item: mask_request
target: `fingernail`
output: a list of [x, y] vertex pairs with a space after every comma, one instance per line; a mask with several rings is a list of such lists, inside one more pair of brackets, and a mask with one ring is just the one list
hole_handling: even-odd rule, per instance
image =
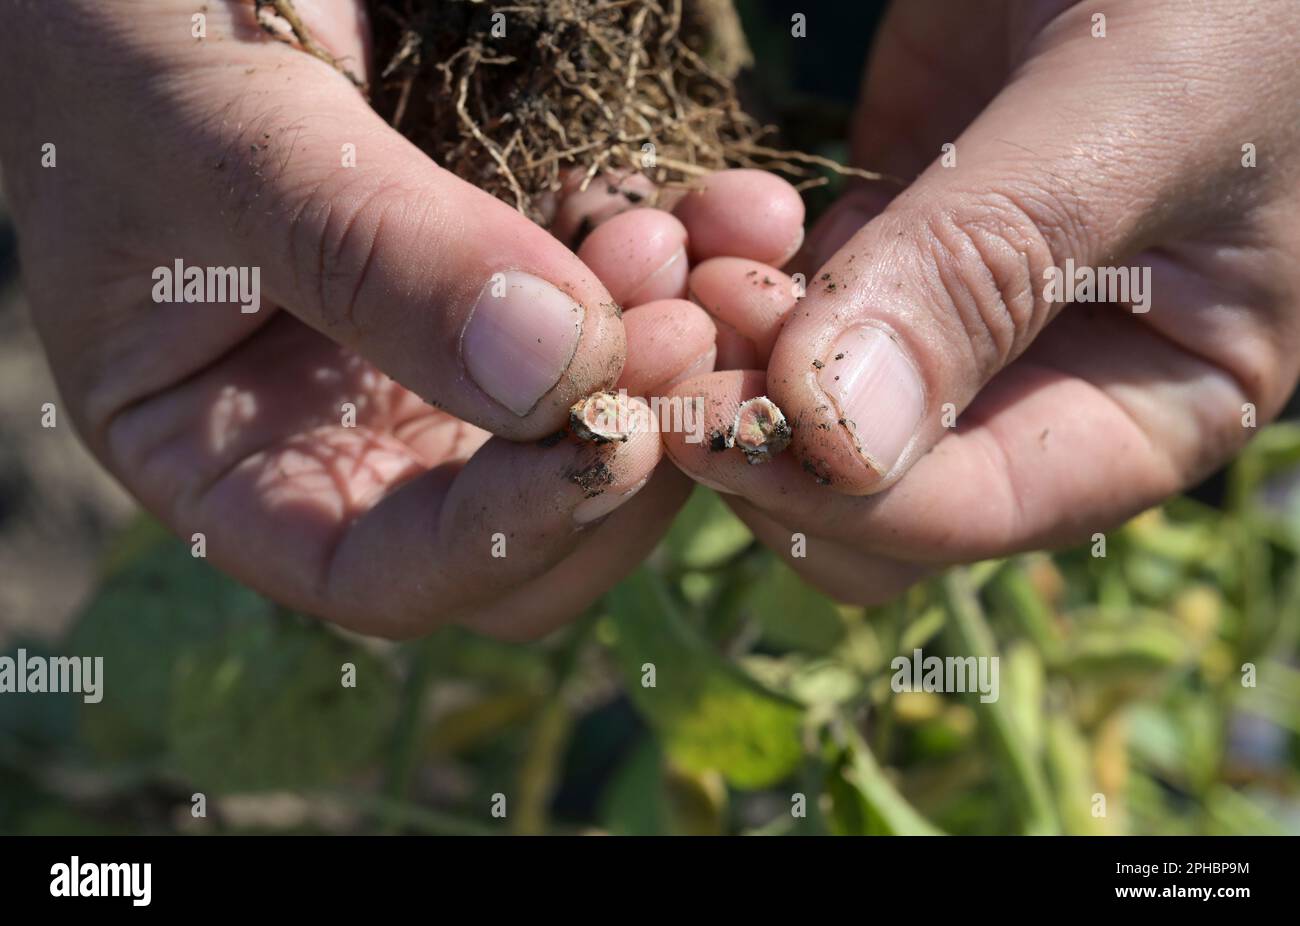
[[550, 283], [523, 271], [507, 271], [489, 280], [471, 314], [462, 334], [462, 354], [469, 376], [484, 392], [522, 418], [530, 413], [540, 399], [555, 386], [571, 362], [580, 338], [584, 314], [582, 306]]
[[607, 491], [594, 497], [583, 500], [573, 510], [574, 521], [580, 526], [589, 524], [611, 513], [624, 504], [648, 482], [651, 476], [647, 475], [629, 489], [619, 492]]
[[869, 326], [848, 329], [837, 338], [819, 374], [819, 383], [836, 406], [842, 426], [850, 433], [867, 463], [883, 477], [898, 461], [917, 429], [924, 411], [924, 389], [918, 373], [896, 340], [884, 330]]

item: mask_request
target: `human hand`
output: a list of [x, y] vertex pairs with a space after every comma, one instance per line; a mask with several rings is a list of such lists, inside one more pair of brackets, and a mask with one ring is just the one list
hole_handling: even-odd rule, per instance
[[[0, 94], [6, 130], [0, 149], [34, 314], [69, 415], [94, 454], [154, 513], [185, 539], [201, 533], [210, 561], [277, 600], [362, 632], [403, 638], [454, 621], [508, 638], [535, 635], [575, 615], [645, 556], [687, 493], [688, 482], [660, 460], [659, 436], [647, 432], [607, 447], [536, 443], [562, 428], [572, 401], [611, 385], [645, 396], [711, 360], [713, 328], [698, 310], [671, 303], [629, 317], [628, 326], [675, 334], [625, 363], [629, 339], [613, 298], [581, 260], [515, 211], [443, 171], [383, 123], [344, 77], [328, 65], [265, 35], [245, 2], [210, 3], [202, 40], [192, 35], [192, 3], [10, 3], [0, 49], [14, 78]], [[191, 268], [260, 268], [256, 311], [244, 312], [237, 297], [188, 305], [156, 305], [157, 269], [170, 270], [178, 259]], [[296, 6], [325, 50], [364, 77], [369, 69], [361, 3], [298, 0]], [[618, 284], [646, 301], [659, 291], [626, 271]], [[687, 222], [707, 241], [711, 218]], [[583, 253], [608, 264], [597, 239]]]
[[[679, 392], [710, 395], [708, 428], [724, 428], [741, 400], [766, 392], [795, 424], [792, 450], [762, 467], [667, 436], [668, 453], [687, 474], [722, 491], [747, 524], [806, 578], [845, 601], [883, 601], [937, 565], [1065, 544], [1107, 528], [1212, 472], [1283, 406], [1300, 369], [1300, 228], [1293, 218], [1300, 196], [1300, 70], [1293, 50], [1300, 8], [1283, 0], [1243, 8], [1226, 0], [1188, 8], [1171, 0], [1113, 3], [1105, 8], [1105, 37], [1094, 37], [1093, 9], [1063, 0], [960, 5], [914, 0], [894, 5], [877, 41], [852, 139], [858, 164], [916, 180], [892, 202], [860, 189], [835, 207], [810, 235], [808, 296], [756, 307], [739, 268], [701, 266], [693, 274], [711, 274], [709, 309], [754, 319], [752, 328], [773, 341], [764, 371], [717, 373], [682, 383]], [[1139, 298], [1064, 307], [1046, 296], [1047, 273], [1071, 260], [1076, 267], [1132, 267], [1131, 284], [1151, 283]], [[806, 534], [806, 557], [791, 556], [795, 532]], [[935, 160], [949, 141], [956, 161]]]

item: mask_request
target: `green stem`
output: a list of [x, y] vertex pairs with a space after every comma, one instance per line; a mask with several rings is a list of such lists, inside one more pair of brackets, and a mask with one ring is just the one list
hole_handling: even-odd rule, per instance
[[518, 835], [540, 835], [550, 829], [549, 805], [561, 774], [561, 767], [576, 721], [572, 700], [572, 689], [581, 683], [582, 656], [593, 637], [596, 624], [602, 610], [598, 604], [584, 615], [552, 657], [552, 685], [545, 704], [533, 722], [529, 732], [528, 743], [517, 774], [518, 800], [512, 813], [512, 832]]
[[838, 726], [850, 750], [850, 762], [843, 772], [844, 777], [860, 794], [867, 806], [884, 824], [891, 834], [921, 836], [945, 835], [909, 803], [881, 768], [864, 739], [852, 724], [845, 720]]
[[[988, 703], [976, 702], [977, 715], [990, 736], [1009, 773], [1013, 800], [1026, 832], [1032, 834], [1058, 834], [1060, 827], [1042, 767], [1014, 721], [1007, 706], [999, 699]], [[951, 619], [946, 629], [960, 655], [994, 659], [997, 655], [996, 642], [966, 571], [953, 568], [942, 580], [941, 584]]]
[[390, 812], [393, 807], [404, 806], [420, 755], [420, 724], [425, 691], [429, 682], [434, 653], [433, 637], [413, 645], [398, 716], [394, 725], [393, 737], [382, 797], [375, 803], [380, 815], [379, 825], [382, 832], [396, 832], [404, 821]]
[[998, 572], [989, 587], [991, 600], [1017, 619], [1024, 631], [1038, 648], [1047, 664], [1055, 664], [1060, 660], [1063, 638], [1051, 609], [1032, 585], [1020, 562], [1012, 562]]

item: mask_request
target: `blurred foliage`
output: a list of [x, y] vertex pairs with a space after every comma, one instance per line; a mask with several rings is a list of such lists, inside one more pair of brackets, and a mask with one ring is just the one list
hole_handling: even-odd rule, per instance
[[[405, 646], [363, 640], [283, 610], [225, 578], [146, 520], [126, 533], [108, 558], [100, 591], [57, 652], [105, 657], [104, 699], [89, 705], [74, 696], [9, 695], [0, 700], [0, 830], [7, 832], [266, 831], [729, 833], [1300, 833], [1300, 425], [1277, 425], [1262, 432], [1230, 470], [1222, 509], [1181, 498], [1144, 513], [1097, 543], [1051, 555], [1036, 553], [949, 571], [880, 608], [842, 607], [815, 593], [751, 536], [714, 493], [700, 487], [652, 559], [573, 626], [533, 645], [507, 645], [452, 628]], [[919, 648], [929, 655], [1000, 656], [1000, 697], [892, 690], [890, 660]], [[193, 794], [205, 794], [207, 818], [191, 816]], [[507, 800], [504, 819], [490, 813], [498, 794]]]

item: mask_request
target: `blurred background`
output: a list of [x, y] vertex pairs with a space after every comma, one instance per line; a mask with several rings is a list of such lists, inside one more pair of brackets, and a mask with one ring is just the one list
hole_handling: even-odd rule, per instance
[[[104, 701], [86, 706], [78, 695], [0, 695], [0, 833], [326, 832], [495, 833], [1300, 833], [1300, 427], [1294, 398], [1285, 422], [1266, 428], [1226, 472], [1108, 536], [1104, 558], [1089, 548], [1027, 555], [951, 571], [882, 608], [843, 608], [810, 590], [760, 547], [709, 490], [699, 489], [652, 560], [572, 627], [532, 646], [503, 645], [454, 630], [402, 646], [353, 637], [278, 607], [219, 575], [143, 515], [86, 454], [68, 427], [41, 428], [41, 404], [58, 401], [21, 297], [14, 233], [0, 201], [0, 651], [104, 657]], [[817, 4], [817, 43], [784, 42], [790, 4], [755, 2], [740, 5], [759, 62], [753, 88], [791, 143], [835, 158], [877, 5]], [[929, 655], [1000, 655], [1000, 699], [987, 705], [967, 695], [892, 691], [890, 659], [920, 647]], [[356, 666], [356, 688], [339, 684], [344, 662]], [[814, 211], [834, 193], [834, 185], [810, 193]], [[505, 795], [506, 816], [492, 816], [495, 795]]]

